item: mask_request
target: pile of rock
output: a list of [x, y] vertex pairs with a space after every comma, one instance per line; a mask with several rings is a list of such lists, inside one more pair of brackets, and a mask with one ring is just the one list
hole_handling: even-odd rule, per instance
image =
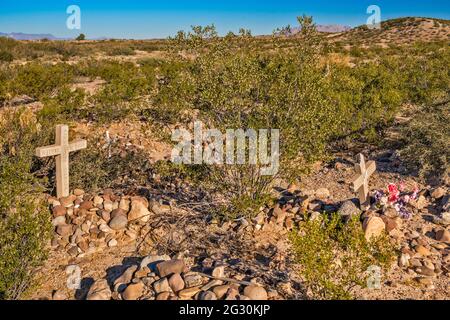
[[172, 259], [168, 256], [151, 255], [144, 258], [139, 265], [131, 265], [117, 278], [110, 283], [105, 279], [100, 279], [93, 284], [87, 295], [87, 300], [207, 300], [267, 300], [269, 296], [266, 290], [256, 283], [248, 282], [227, 278], [226, 267], [218, 263], [213, 263], [212, 269], [205, 266], [202, 271], [207, 270], [209, 274], [191, 271], [186, 265], [184, 259]]
[[106, 190], [102, 195], [92, 196], [87, 195], [83, 190], [77, 189], [69, 196], [61, 199], [49, 198], [48, 201], [51, 207], [53, 218], [52, 223], [55, 229], [55, 233], [51, 243], [53, 248], [65, 251], [72, 257], [80, 257], [97, 252], [107, 247], [114, 247], [122, 243], [126, 243], [134, 240], [138, 237], [153, 214], [170, 210], [170, 206], [161, 204], [155, 201], [149, 201], [145, 198], [136, 196], [117, 196], [110, 190]]
[[[291, 229], [296, 224], [307, 218], [312, 219], [318, 218], [325, 212], [336, 212], [342, 217], [343, 221], [349, 221], [353, 216], [360, 219], [365, 236], [368, 241], [385, 234], [389, 235], [401, 248], [398, 264], [421, 284], [426, 285], [429, 290], [434, 288], [433, 282], [441, 276], [450, 276], [450, 231], [448, 230], [450, 210], [450, 197], [445, 189], [439, 188], [432, 190], [423, 190], [417, 200], [410, 203], [410, 209], [414, 214], [412, 221], [400, 219], [398, 212], [392, 207], [377, 208], [373, 207], [366, 211], [360, 210], [354, 201], [349, 200], [344, 202], [336, 210], [336, 205], [331, 202], [329, 193], [322, 189], [315, 192], [288, 191], [271, 210], [265, 209], [254, 219], [255, 230]], [[436, 208], [433, 212], [433, 223], [425, 221], [422, 216], [430, 213], [431, 208]], [[414, 230], [413, 225], [420, 226], [418, 230]]]
[[330, 193], [328, 189], [322, 188], [315, 191], [299, 191], [295, 186], [290, 185], [283, 196], [273, 208], [263, 208], [259, 214], [253, 219], [255, 231], [270, 231], [285, 232], [291, 230], [295, 225], [304, 220], [307, 215], [313, 219], [317, 218], [324, 212], [336, 212], [337, 208], [333, 202]]
[[433, 282], [436, 279], [441, 276], [450, 276], [450, 253], [448, 244], [450, 240], [448, 230], [442, 230], [436, 233], [437, 238], [443, 235], [446, 237], [445, 241], [434, 241], [422, 234], [416, 231], [409, 232], [402, 247], [398, 263], [400, 267], [405, 269], [410, 275], [414, 276], [416, 281], [427, 286], [430, 289], [434, 289]]
[[[404, 221], [393, 207], [388, 207], [378, 208], [373, 206], [369, 209], [365, 211], [360, 210], [357, 204], [357, 200], [351, 200], [345, 201], [341, 204], [336, 204], [332, 200], [329, 190], [322, 188], [315, 191], [298, 191], [292, 184], [286, 191], [283, 196], [273, 208], [264, 208], [253, 221], [255, 230], [263, 230], [284, 229], [291, 230], [295, 224], [302, 221], [307, 217], [311, 219], [315, 219], [319, 217], [324, 213], [332, 213], [336, 212], [342, 217], [343, 221], [348, 222], [351, 218], [356, 217], [360, 218], [365, 235], [367, 240], [378, 237], [383, 234], [386, 233], [395, 238], [399, 238], [399, 231], [402, 227]], [[431, 202], [438, 202], [437, 208], [440, 208], [440, 215], [433, 215], [433, 222], [447, 228], [450, 224], [450, 197], [444, 188], [438, 188], [432, 191], [423, 190], [416, 201], [411, 201], [409, 209], [416, 215], [426, 208]], [[448, 230], [437, 230], [436, 235], [439, 241], [447, 241]]]
[[402, 244], [401, 254], [398, 263], [400, 267], [405, 269], [408, 273], [414, 277], [416, 281], [430, 289], [434, 289], [434, 281], [441, 276], [450, 276], [450, 233], [448, 229], [450, 205], [448, 192], [443, 188], [438, 188], [428, 192], [424, 192], [415, 205], [418, 210], [433, 214], [432, 223], [428, 222], [422, 223], [419, 228], [405, 230], [405, 238]]

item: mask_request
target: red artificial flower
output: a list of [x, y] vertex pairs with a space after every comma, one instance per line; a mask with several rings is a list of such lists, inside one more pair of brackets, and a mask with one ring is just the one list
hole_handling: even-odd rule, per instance
[[388, 187], [389, 195], [389, 202], [393, 203], [398, 201], [399, 199], [400, 193], [397, 186], [396, 185], [391, 183]]

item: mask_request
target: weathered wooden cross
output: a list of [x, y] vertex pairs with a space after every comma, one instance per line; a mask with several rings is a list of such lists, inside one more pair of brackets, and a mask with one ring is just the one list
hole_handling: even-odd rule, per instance
[[69, 196], [70, 192], [69, 185], [69, 156], [70, 152], [73, 152], [87, 148], [87, 140], [76, 140], [70, 143], [69, 142], [69, 127], [66, 125], [56, 125], [56, 139], [54, 145], [42, 147], [36, 149], [36, 157], [49, 157], [56, 156], [56, 173], [57, 193], [57, 197], [60, 198]]
[[369, 180], [370, 176], [374, 174], [376, 170], [376, 164], [373, 160], [366, 163], [363, 155], [359, 153], [358, 158], [359, 163], [355, 164], [355, 170], [358, 175], [356, 179], [353, 184], [354, 187], [354, 191], [359, 193], [359, 198], [361, 207], [370, 207], [369, 186]]

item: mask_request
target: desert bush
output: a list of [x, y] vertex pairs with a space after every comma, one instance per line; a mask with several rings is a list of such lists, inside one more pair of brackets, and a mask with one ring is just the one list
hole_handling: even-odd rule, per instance
[[35, 268], [46, 258], [46, 245], [49, 238], [51, 226], [48, 211], [41, 193], [43, 189], [32, 173], [33, 159], [32, 161], [33, 140], [39, 129], [39, 125], [31, 112], [21, 110], [17, 112], [5, 113], [0, 117], [0, 232], [1, 236], [0, 243], [0, 299], [18, 299], [30, 287]]
[[[194, 28], [192, 33], [179, 33], [175, 39], [178, 49], [189, 54], [184, 64], [162, 70], [162, 77], [155, 100], [155, 113], [164, 115], [169, 120], [188, 123], [193, 120], [192, 115], [198, 113], [198, 118], [211, 128], [220, 129], [223, 133], [227, 129], [259, 129], [272, 128], [281, 130], [281, 152], [284, 157], [282, 172], [286, 173], [297, 164], [295, 169], [299, 169], [303, 163], [317, 158], [324, 150], [326, 140], [339, 122], [334, 118], [333, 107], [322, 90], [329, 85], [324, 77], [325, 69], [315, 61], [321, 49], [316, 39], [314, 27], [309, 25], [303, 29], [304, 45], [291, 51], [267, 54], [252, 49], [253, 40], [249, 33], [244, 32], [239, 36], [218, 38], [213, 26]], [[209, 176], [216, 181], [215, 185], [227, 191], [233, 211], [240, 211], [239, 200], [257, 205], [265, 197], [273, 177], [261, 177], [257, 166], [229, 166], [225, 165], [214, 168], [214, 173]], [[304, 161], [295, 161], [301, 157]]]
[[0, 67], [0, 106], [2, 106], [4, 102], [8, 97], [8, 90], [9, 74], [9, 70], [5, 68]]
[[75, 71], [75, 75], [88, 77], [92, 79], [101, 78], [107, 82], [96, 94], [87, 98], [83, 106], [79, 108], [82, 116], [92, 121], [109, 122], [123, 118], [133, 113], [137, 113], [146, 96], [152, 93], [154, 89], [155, 75], [151, 66], [144, 66], [140, 68], [132, 63], [124, 63], [106, 60], [107, 61], [93, 61], [79, 64]]
[[11, 62], [14, 60], [15, 56], [15, 50], [19, 43], [13, 39], [5, 37], [0, 37], [0, 62]]
[[42, 98], [43, 106], [37, 113], [38, 117], [40, 123], [51, 125], [58, 122], [71, 121], [78, 120], [86, 118], [86, 111], [83, 107], [85, 103], [86, 95], [82, 89], [72, 90], [68, 87], [63, 87], [52, 97], [46, 97]]
[[116, 46], [109, 48], [107, 52], [105, 53], [111, 56], [128, 56], [135, 55], [135, 50], [132, 48], [128, 46], [122, 46], [118, 45], [120, 46]]
[[151, 165], [147, 155], [139, 150], [129, 150], [125, 153], [117, 143], [111, 143], [108, 145], [102, 137], [94, 137], [88, 140], [88, 149], [72, 155], [71, 160], [71, 184], [75, 187], [79, 187], [89, 192], [96, 192], [108, 188], [127, 189], [136, 186], [144, 185], [148, 182], [150, 173]]
[[[159, 121], [188, 124], [195, 118], [201, 120], [208, 126], [223, 132], [227, 129], [254, 129], [271, 128], [280, 129], [281, 171], [285, 178], [291, 179], [308, 170], [308, 165], [324, 157], [330, 142], [352, 134], [362, 134], [374, 140], [378, 129], [390, 123], [401, 105], [403, 96], [399, 83], [399, 73], [389, 60], [362, 64], [354, 68], [343, 65], [323, 64], [320, 55], [327, 49], [318, 35], [311, 20], [303, 16], [299, 21], [304, 26], [299, 36], [303, 39], [292, 47], [268, 52], [254, 49], [254, 39], [248, 34], [218, 38], [213, 27], [197, 27], [190, 33], [180, 32], [174, 40], [177, 47], [173, 61], [185, 61], [166, 68], [158, 68], [161, 80], [151, 109], [145, 113]], [[231, 194], [229, 199], [241, 199], [258, 204], [257, 199], [263, 198], [270, 184], [270, 179], [260, 179], [256, 170], [243, 166], [220, 166], [214, 170], [218, 177], [216, 186], [222, 186]], [[284, 46], [285, 38], [273, 37], [271, 47]]]
[[12, 62], [14, 59], [14, 57], [12, 53], [7, 51], [1, 50], [0, 53], [0, 62]]
[[367, 242], [359, 219], [355, 218], [345, 225], [339, 215], [332, 215], [331, 217], [325, 216], [315, 220], [310, 219], [301, 223], [298, 230], [294, 230], [290, 235], [293, 251], [297, 262], [300, 266], [300, 273], [308, 289], [312, 293], [312, 298], [332, 300], [341, 299], [352, 299], [352, 290], [357, 287], [365, 287], [367, 282], [367, 276], [366, 272], [370, 266], [377, 266], [385, 270], [390, 267], [394, 254], [394, 250], [387, 237], [383, 237]]
[[69, 85], [73, 79], [73, 69], [70, 65], [64, 64], [48, 65], [36, 63], [32, 63], [18, 67], [15, 71], [15, 75], [11, 81], [11, 92], [16, 95], [24, 94], [38, 99], [53, 94], [59, 88]]
[[449, 86], [450, 80], [450, 73], [448, 67], [450, 63], [450, 47], [438, 44], [419, 44], [412, 49], [407, 58], [402, 61], [401, 68], [406, 76], [402, 84], [410, 102], [417, 104], [425, 104], [429, 105], [437, 102], [448, 101], [450, 92]]
[[450, 128], [448, 124], [450, 121], [450, 103], [427, 106], [414, 114], [413, 118], [407, 125], [403, 127], [401, 133], [403, 145], [400, 154], [410, 168], [417, 172], [420, 178], [425, 181], [430, 180], [435, 183], [441, 180], [448, 181], [450, 172]]

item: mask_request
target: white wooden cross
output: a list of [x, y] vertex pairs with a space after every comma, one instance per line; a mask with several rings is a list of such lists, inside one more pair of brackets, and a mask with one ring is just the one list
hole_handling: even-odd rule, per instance
[[76, 140], [70, 143], [69, 142], [69, 127], [66, 125], [56, 125], [56, 140], [54, 145], [42, 147], [36, 149], [36, 156], [41, 158], [44, 157], [49, 157], [56, 156], [56, 173], [57, 193], [57, 197], [60, 198], [69, 196], [70, 192], [69, 185], [69, 153], [87, 148], [87, 140]]
[[355, 170], [358, 175], [356, 179], [353, 184], [354, 192], [359, 192], [359, 198], [361, 207], [367, 207], [370, 205], [369, 200], [370, 202], [369, 193], [369, 179], [372, 174], [376, 172], [376, 164], [373, 160], [366, 163], [363, 155], [359, 153], [358, 158], [359, 163], [355, 164]]

